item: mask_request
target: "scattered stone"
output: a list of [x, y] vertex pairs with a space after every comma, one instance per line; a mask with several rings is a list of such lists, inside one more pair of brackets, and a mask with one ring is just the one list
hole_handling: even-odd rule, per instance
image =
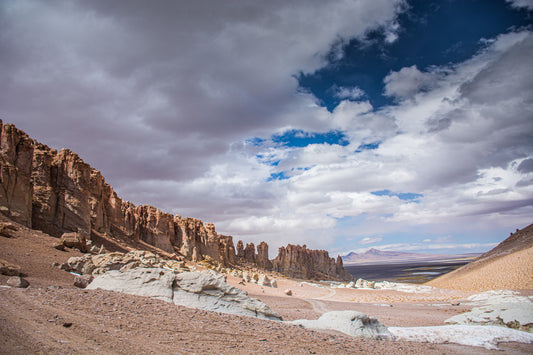
[[12, 287], [19, 288], [26, 288], [29, 286], [29, 282], [26, 280], [18, 276], [12, 276], [14, 277], [10, 277], [7, 281], [7, 284]]
[[66, 328], [70, 328], [73, 324], [72, 322], [65, 322], [61, 325]]
[[354, 288], [373, 289], [375, 289], [375, 281], [370, 281], [359, 278], [355, 283]]

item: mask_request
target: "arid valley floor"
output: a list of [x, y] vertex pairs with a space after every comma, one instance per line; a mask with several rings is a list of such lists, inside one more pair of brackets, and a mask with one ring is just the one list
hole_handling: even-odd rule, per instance
[[[347, 353], [384, 354], [401, 352], [408, 354], [491, 354], [497, 351], [454, 344], [439, 344], [354, 338], [335, 331], [314, 331], [279, 322], [191, 309], [148, 298], [101, 290], [84, 290], [73, 286], [74, 276], [52, 265], [63, 263], [71, 257], [82, 255], [76, 250], [59, 251], [53, 248], [58, 239], [16, 224], [18, 230], [10, 238], [0, 237], [0, 258], [21, 267], [22, 276], [30, 282], [29, 288], [5, 288], [7, 276], [0, 275], [0, 352], [6, 354], [39, 353], [57, 354], [76, 353], [108, 353], [112, 354], [151, 353], [185, 354], [190, 353], [227, 353], [340, 354]], [[461, 303], [474, 292], [434, 288], [429, 292], [407, 293], [394, 290], [371, 290], [319, 287], [315, 284], [284, 278], [277, 278], [278, 288], [264, 287], [250, 283], [242, 285], [239, 278], [227, 276], [228, 283], [245, 290], [252, 296], [263, 301], [286, 320], [303, 319], [316, 319], [325, 312], [335, 310], [356, 310], [376, 317], [387, 326], [428, 326], [443, 325], [444, 320], [472, 308]], [[533, 344], [501, 343], [498, 348], [508, 354], [529, 354], [533, 349]], [[533, 290], [520, 290], [522, 295], [533, 296]], [[286, 288], [292, 290], [292, 297], [285, 294]], [[2, 216], [2, 222], [9, 221]]]

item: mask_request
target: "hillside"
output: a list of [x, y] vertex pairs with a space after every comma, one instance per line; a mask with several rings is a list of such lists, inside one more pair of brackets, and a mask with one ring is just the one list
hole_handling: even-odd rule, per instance
[[467, 291], [481, 291], [497, 289], [533, 289], [533, 224], [513, 233], [496, 247], [482, 255], [474, 261], [454, 271], [437, 278], [427, 283], [429, 286]]

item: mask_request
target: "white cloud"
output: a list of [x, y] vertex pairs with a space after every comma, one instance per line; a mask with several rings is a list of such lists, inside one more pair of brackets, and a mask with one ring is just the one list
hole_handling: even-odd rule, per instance
[[374, 244], [383, 240], [383, 238], [381, 237], [366, 237], [361, 239], [360, 239], [358, 243], [362, 245], [373, 244]]
[[533, 10], [533, 0], [505, 0], [509, 3], [514, 7], [517, 8], [526, 8], [529, 10]]
[[410, 98], [420, 91], [426, 91], [430, 90], [438, 78], [438, 73], [426, 72], [421, 72], [416, 65], [409, 67], [405, 67], [397, 72], [392, 72], [384, 78], [385, 88], [385, 94], [399, 99], [403, 99]]
[[340, 99], [344, 99], [357, 100], [364, 96], [365, 92], [361, 89], [357, 87], [339, 87], [336, 92], [334, 96]]
[[[370, 28], [381, 24], [390, 42], [401, 32], [394, 18], [402, 2], [376, 1], [283, 2], [276, 1], [236, 5], [218, 1], [174, 2], [168, 8], [135, 0], [118, 5], [103, 1], [73, 2], [2, 1], [0, 19], [3, 29], [0, 38], [0, 67], [2, 120], [16, 124], [37, 139], [58, 148], [68, 146], [101, 171], [119, 195], [134, 202], [152, 204], [167, 211], [216, 223], [217, 231], [255, 242], [265, 239], [274, 247], [290, 241], [325, 248], [347, 235], [357, 240], [369, 235], [384, 235], [422, 225], [437, 232], [415, 237], [475, 230], [466, 246], [484, 231], [507, 230], [528, 224], [533, 214], [533, 174], [527, 162], [533, 158], [533, 85], [533, 37], [531, 31], [512, 32], [487, 41], [487, 48], [462, 64], [422, 71], [414, 65], [391, 73], [385, 79], [385, 93], [397, 99], [397, 104], [375, 110], [356, 86], [338, 88], [337, 96], [343, 100], [330, 114], [310, 93], [299, 92], [295, 75], [320, 69], [331, 46], [365, 33]], [[312, 145], [302, 148], [250, 144], [249, 140], [255, 137], [265, 138], [288, 129], [325, 132], [334, 129], [342, 130], [351, 142], [347, 145]], [[423, 194], [416, 202], [403, 200], [396, 196], [377, 196], [371, 192], [385, 190]], [[291, 179], [267, 181], [271, 175], [282, 172]], [[350, 227], [338, 222], [344, 218], [356, 218], [358, 224]], [[376, 148], [354, 152], [369, 142]], [[435, 245], [460, 245], [448, 240]]]

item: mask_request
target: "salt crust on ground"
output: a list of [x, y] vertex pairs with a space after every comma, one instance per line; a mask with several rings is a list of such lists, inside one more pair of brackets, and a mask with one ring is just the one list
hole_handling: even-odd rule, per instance
[[445, 322], [451, 324], [455, 324], [498, 325], [507, 326], [515, 328], [522, 327], [527, 328], [533, 324], [533, 303], [529, 297], [519, 296], [517, 292], [508, 290], [500, 290], [496, 291], [489, 291], [468, 297], [468, 303], [481, 306], [473, 308], [470, 312], [466, 312], [449, 318]]
[[[430, 286], [414, 284], [400, 283], [385, 281], [375, 282], [374, 288], [368, 288], [360, 287], [362, 288], [353, 287], [349, 287], [344, 283], [331, 283], [331, 288], [350, 288], [370, 290], [391, 290], [408, 293], [428, 293], [437, 289]], [[318, 287], [325, 287], [313, 283], [305, 282], [306, 284]], [[304, 284], [304, 282], [301, 283]]]
[[498, 350], [497, 344], [501, 342], [510, 342], [533, 343], [533, 334], [512, 329], [495, 326], [452, 325], [446, 325], [444, 326], [422, 327], [390, 327], [389, 330], [396, 340], [414, 341], [418, 342], [437, 343], [455, 343], [463, 345], [482, 347], [491, 350]]
[[367, 338], [389, 338], [391, 335], [387, 328], [374, 317], [370, 317], [360, 312], [354, 311], [334, 311], [325, 313], [318, 320], [311, 320], [303, 319], [286, 322], [291, 324], [300, 325], [306, 328], [324, 330], [336, 330], [351, 336], [361, 336]]

